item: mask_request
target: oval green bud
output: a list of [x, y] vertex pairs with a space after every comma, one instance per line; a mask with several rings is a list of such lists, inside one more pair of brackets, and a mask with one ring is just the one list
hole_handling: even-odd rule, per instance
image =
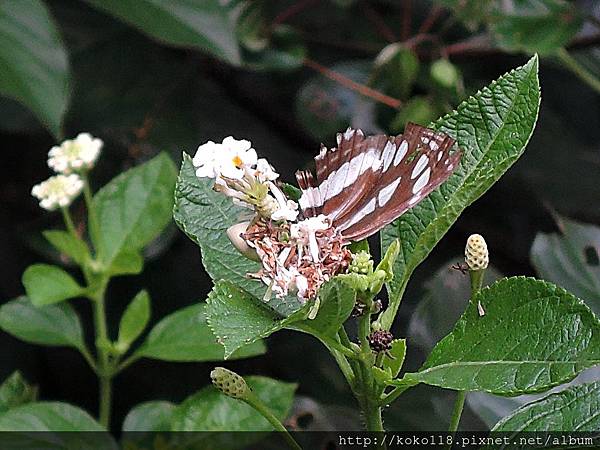
[[213, 385], [224, 394], [233, 398], [240, 399], [246, 398], [250, 392], [250, 389], [243, 378], [241, 376], [234, 372], [222, 367], [216, 367], [211, 371], [210, 375]]

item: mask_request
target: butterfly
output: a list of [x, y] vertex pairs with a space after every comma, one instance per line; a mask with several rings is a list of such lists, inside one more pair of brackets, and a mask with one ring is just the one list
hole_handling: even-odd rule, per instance
[[450, 152], [456, 141], [448, 135], [410, 122], [406, 127], [404, 134], [396, 136], [379, 135], [367, 136], [360, 130], [350, 129], [337, 135], [337, 147], [329, 149], [322, 145], [320, 153], [315, 157], [316, 171], [316, 181], [311, 171], [297, 171], [296, 177], [302, 192], [299, 202], [303, 216], [307, 218], [324, 214], [347, 241], [357, 241], [368, 237], [396, 219], [418, 203], [447, 179], [460, 163], [461, 150]]

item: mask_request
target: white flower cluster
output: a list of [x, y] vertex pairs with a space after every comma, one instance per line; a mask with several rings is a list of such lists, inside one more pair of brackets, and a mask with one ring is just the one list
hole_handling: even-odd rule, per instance
[[69, 206], [72, 202], [82, 191], [84, 183], [78, 172], [91, 169], [94, 165], [99, 155], [104, 141], [93, 137], [88, 133], [81, 133], [74, 139], [65, 140], [60, 146], [53, 146], [48, 154], [48, 166], [58, 174], [37, 185], [32, 188], [32, 195], [40, 200], [39, 205], [46, 210], [52, 210]]
[[257, 158], [256, 151], [248, 140], [237, 140], [230, 136], [219, 143], [210, 141], [198, 147], [193, 162], [198, 178], [207, 177], [215, 179], [215, 189], [231, 197], [236, 204], [255, 210], [260, 216], [278, 221], [283, 220], [292, 221], [296, 220], [298, 213], [298, 205], [293, 201], [287, 199], [281, 190], [273, 183], [279, 176], [265, 158]]
[[99, 155], [104, 142], [97, 138], [92, 137], [89, 133], [81, 133], [74, 139], [65, 140], [60, 146], [53, 146], [48, 154], [48, 166], [56, 172], [66, 174], [83, 170], [91, 169], [94, 165]]
[[61, 207], [67, 207], [81, 192], [83, 188], [83, 181], [78, 175], [74, 174], [67, 175], [59, 174], [52, 177], [34, 186], [31, 191], [32, 195], [40, 200], [39, 204], [43, 208], [51, 211]]

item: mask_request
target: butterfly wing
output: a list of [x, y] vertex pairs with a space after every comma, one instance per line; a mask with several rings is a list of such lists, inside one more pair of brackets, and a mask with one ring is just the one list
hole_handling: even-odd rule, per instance
[[383, 135], [364, 137], [362, 133], [348, 131], [338, 138], [338, 149], [322, 149], [320, 155], [315, 158], [317, 169], [317, 184], [309, 172], [300, 172], [297, 176], [303, 192], [300, 204], [306, 217], [320, 213], [328, 215], [337, 229], [349, 240], [360, 240], [373, 234], [414, 206], [449, 177], [460, 161], [460, 152], [449, 153], [455, 141], [449, 136], [409, 122], [403, 135], [392, 137]]

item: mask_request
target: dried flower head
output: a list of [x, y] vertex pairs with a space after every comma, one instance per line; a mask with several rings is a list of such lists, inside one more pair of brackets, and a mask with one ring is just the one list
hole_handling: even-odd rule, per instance
[[486, 242], [482, 236], [478, 234], [473, 234], [469, 236], [465, 249], [465, 261], [470, 270], [475, 271], [487, 269], [489, 262], [489, 255]]
[[97, 138], [92, 137], [89, 133], [81, 133], [74, 139], [65, 140], [60, 146], [53, 146], [48, 154], [48, 166], [58, 173], [68, 174], [82, 170], [88, 170], [93, 167], [98, 157], [103, 146], [103, 141]]
[[393, 338], [394, 340], [392, 333], [386, 330], [378, 330], [371, 333], [367, 338], [370, 348], [375, 352], [385, 352], [391, 350], [392, 346]]
[[250, 393], [250, 389], [243, 377], [234, 372], [222, 367], [216, 367], [211, 371], [210, 375], [213, 385], [225, 395], [238, 399], [243, 399]]
[[40, 200], [39, 205], [46, 210], [54, 210], [60, 207], [63, 208], [69, 206], [72, 202], [81, 192], [83, 188], [83, 181], [77, 174], [64, 175], [60, 174], [52, 177], [34, 186], [31, 191], [32, 195]]

